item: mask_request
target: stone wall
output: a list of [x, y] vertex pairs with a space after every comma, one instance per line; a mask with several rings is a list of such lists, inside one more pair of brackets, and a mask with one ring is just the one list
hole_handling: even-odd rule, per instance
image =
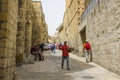
[[16, 40], [17, 26], [17, 22], [18, 20], [17, 21], [18, 6], [17, 8], [18, 4], [18, 1], [16, 0], [10, 1], [12, 0], [0, 0], [0, 80], [14, 80], [15, 78], [15, 68], [16, 64], [15, 60], [16, 56]]
[[[59, 34], [57, 41], [55, 41], [59, 44], [64, 42], [65, 41], [69, 41], [67, 39], [67, 35], [65, 29], [67, 28], [63, 27], [65, 25], [62, 24], [59, 26], [58, 33], [59, 31], [58, 36]], [[62, 36], [63, 36], [63, 37], [62, 38]]]
[[[17, 47], [16, 51], [17, 49], [16, 61], [18, 65], [22, 65], [25, 61], [26, 63], [26, 58], [27, 60], [28, 56], [30, 56], [30, 51], [32, 44], [36, 45], [37, 44], [37, 40], [41, 37], [39, 36], [38, 38], [38, 36], [36, 37], [36, 35], [36, 34], [40, 35], [39, 33], [40, 33], [40, 27], [41, 27], [38, 19], [40, 19], [36, 17], [38, 16], [35, 17], [34, 15], [41, 15], [41, 13], [39, 13], [35, 12], [34, 8], [35, 9], [32, 3], [32, 0], [19, 0], [19, 4], [18, 8], [19, 6], [18, 12], [19, 10], [18, 15], [18, 19], [19, 19], [18, 23], [17, 42]], [[35, 42], [31, 40], [33, 39], [31, 38], [34, 38], [35, 36], [36, 38], [35, 37]], [[32, 33], [35, 31], [37, 30], [38, 33], [33, 34], [35, 33]], [[39, 8], [37, 5], [35, 6]], [[33, 28], [36, 28], [36, 30], [35, 29]]]
[[25, 26], [25, 54], [26, 56], [30, 55], [30, 51], [32, 42], [32, 15], [33, 17], [32, 13], [33, 15], [32, 8], [33, 10], [32, 6], [33, 8], [32, 3], [32, 1], [31, 0], [27, 0], [26, 3], [26, 17], [25, 15], [26, 20], [25, 23], [26, 21]]
[[33, 36], [32, 40], [33, 44], [32, 43], [33, 46], [36, 45], [41, 42], [41, 24], [42, 26], [41, 22], [42, 24], [41, 19], [41, 13], [42, 13], [40, 9], [41, 4], [40, 1], [34, 1], [32, 2], [34, 9], [34, 13], [33, 17], [34, 15], [33, 28], [33, 32], [32, 36]]
[[79, 47], [78, 49], [79, 44], [79, 40], [78, 39], [79, 35], [78, 30], [78, 25], [79, 25], [81, 21], [80, 21], [82, 13], [84, 9], [84, 0], [68, 0], [70, 1], [66, 0], [66, 10], [64, 15], [63, 24], [62, 22], [63, 28], [63, 32], [62, 30], [59, 34], [59, 38], [62, 39], [63, 43], [65, 40], [67, 41], [69, 46], [72, 47], [74, 47], [75, 51], [74, 53], [77, 54], [79, 53]]
[[[46, 22], [45, 21], [44, 28], [44, 34], [43, 39], [44, 37], [43, 41], [45, 42], [48, 42], [48, 26]], [[45, 18], [45, 17], [44, 16], [44, 18]]]
[[34, 8], [34, 12], [33, 19], [34, 17], [33, 22], [33, 32], [32, 30], [33, 34], [32, 37], [33, 35], [32, 42], [33, 44], [31, 45], [36, 45], [42, 43], [43, 42], [47, 42], [48, 40], [48, 27], [46, 22], [45, 21], [45, 17], [43, 11], [42, 5], [40, 1], [33, 1], [32, 3]]
[[[48, 36], [47, 27], [47, 22], [46, 24], [44, 17], [45, 19], [42, 9], [41, 4], [40, 2], [40, 7], [36, 5], [34, 5], [35, 6], [39, 9], [39, 13], [35, 12], [34, 8], [32, 3], [32, 0], [0, 0], [0, 80], [15, 80], [15, 71], [16, 63], [21, 65], [25, 62], [28, 62], [25, 60], [32, 61], [30, 60], [34, 58], [29, 55], [30, 53], [31, 44], [34, 44], [34, 41], [32, 41], [32, 40], [35, 36], [36, 38], [34, 39], [35, 41], [35, 43], [36, 45], [39, 38], [43, 38], [43, 41], [47, 41]], [[45, 29], [43, 31], [44, 35], [42, 37], [41, 34], [41, 28]], [[39, 36], [36, 37], [37, 36], [35, 35], [39, 35]], [[37, 16], [40, 15], [40, 17]], [[32, 33], [33, 31], [34, 33], [34, 34]], [[37, 31], [38, 33], [35, 32]], [[33, 25], [34, 24], [36, 25]]]
[[23, 65], [25, 54], [24, 55], [25, 51], [25, 29], [26, 17], [25, 13], [26, 15], [26, 9], [25, 11], [26, 7], [26, 0], [18, 0], [18, 24], [17, 28], [18, 26], [17, 31], [17, 37], [16, 35], [17, 40], [15, 41], [17, 41], [16, 46], [16, 52], [17, 50], [16, 57], [16, 63], [21, 65], [22, 63]]
[[91, 43], [93, 52], [93, 61], [102, 66], [112, 71], [118, 73], [116, 74], [120, 74], [120, 53], [119, 55], [120, 51], [120, 7], [119, 9], [120, 5], [120, 0], [99, 0], [95, 6], [94, 4], [94, 6], [90, 11], [86, 17], [83, 21], [83, 22], [82, 26], [79, 27], [83, 27], [86, 26], [86, 36], [90, 43]]

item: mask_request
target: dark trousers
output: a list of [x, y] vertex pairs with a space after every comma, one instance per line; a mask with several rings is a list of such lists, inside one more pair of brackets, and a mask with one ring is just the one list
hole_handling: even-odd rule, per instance
[[64, 65], [64, 61], [66, 58], [67, 68], [68, 70], [69, 68], [69, 56], [62, 56], [62, 65], [61, 63], [62, 69]]
[[38, 52], [33, 56], [35, 56], [34, 58], [35, 62], [37, 59], [41, 60], [41, 56]]

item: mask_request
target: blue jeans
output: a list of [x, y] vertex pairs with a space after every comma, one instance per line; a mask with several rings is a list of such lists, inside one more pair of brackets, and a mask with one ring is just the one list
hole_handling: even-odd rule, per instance
[[69, 56], [62, 56], [62, 65], [61, 65], [63, 69], [64, 63], [65, 58], [66, 59], [67, 67], [68, 70], [69, 68]]
[[55, 48], [53, 48], [52, 51], [52, 53], [55, 53]]

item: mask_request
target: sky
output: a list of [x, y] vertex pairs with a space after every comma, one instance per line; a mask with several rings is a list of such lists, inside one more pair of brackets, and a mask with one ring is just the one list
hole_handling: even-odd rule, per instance
[[63, 18], [65, 10], [65, 0], [32, 0], [35, 1], [41, 1], [42, 3], [43, 11], [45, 15], [45, 19], [47, 24], [48, 24], [48, 33], [49, 35], [53, 35], [56, 31], [56, 30], [62, 22], [63, 20]]

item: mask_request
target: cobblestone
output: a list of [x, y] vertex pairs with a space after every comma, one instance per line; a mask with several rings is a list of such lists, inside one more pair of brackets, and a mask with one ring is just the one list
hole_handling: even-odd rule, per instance
[[101, 67], [93, 63], [88, 63], [90, 64], [85, 63], [85, 59], [80, 57], [78, 57], [72, 54], [70, 54], [70, 66], [71, 70], [69, 71], [66, 70], [66, 66], [64, 66], [64, 69], [61, 69], [61, 56], [60, 51], [56, 51], [58, 52], [54, 54], [55, 53], [44, 52], [45, 57], [45, 61], [37, 61], [33, 64], [26, 64], [21, 67], [17, 67], [17, 80], [62, 80], [60, 79], [65, 80], [120, 80], [120, 76], [117, 75], [113, 73], [108, 71]]

